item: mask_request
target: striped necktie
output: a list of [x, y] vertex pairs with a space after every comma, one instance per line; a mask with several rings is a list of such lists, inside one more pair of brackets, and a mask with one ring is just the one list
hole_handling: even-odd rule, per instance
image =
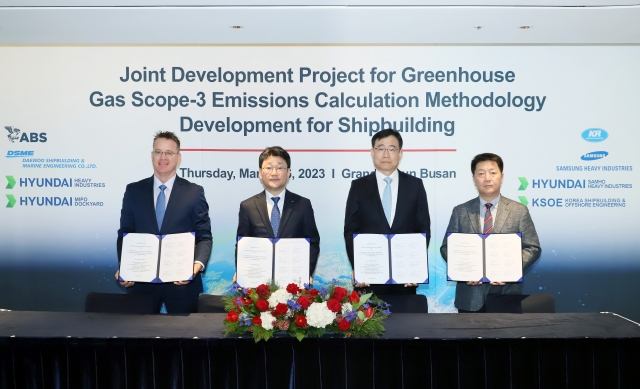
[[485, 205], [486, 209], [484, 221], [484, 225], [483, 234], [490, 234], [493, 228], [493, 218], [491, 212], [491, 207], [494, 205], [490, 203], [486, 203]]

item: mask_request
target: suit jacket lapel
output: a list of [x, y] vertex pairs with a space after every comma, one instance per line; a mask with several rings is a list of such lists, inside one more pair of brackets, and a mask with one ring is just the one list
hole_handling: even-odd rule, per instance
[[[157, 228], [157, 220], [155, 211], [154, 186], [154, 176], [152, 176], [147, 180], [144, 198], [145, 203], [144, 207], [146, 207], [149, 214], [150, 219], [154, 221], [154, 226]], [[159, 229], [157, 229], [157, 233], [160, 233]]]
[[[183, 186], [186, 183], [180, 177], [176, 177], [171, 192], [166, 208], [162, 226], [167, 225], [171, 218], [174, 213], [174, 207], [175, 209], [179, 200], [182, 196]], [[155, 209], [154, 212], [155, 215]]]
[[510, 201], [505, 198], [501, 196], [499, 201], [495, 224], [494, 225], [494, 232], [500, 233], [508, 217], [510, 210], [510, 205], [511, 207]]
[[292, 211], [296, 204], [295, 198], [290, 191], [287, 191], [285, 197], [285, 202], [282, 207], [282, 213], [279, 228], [279, 232], [284, 231], [285, 226], [289, 218], [292, 213]]
[[476, 200], [471, 202], [467, 207], [467, 215], [469, 219], [469, 223], [471, 227], [471, 232], [474, 233], [478, 233], [478, 234], [482, 233], [480, 225], [479, 203], [476, 197]]
[[[398, 218], [396, 217], [398, 206], [402, 201], [401, 195], [406, 195], [408, 191], [406, 187], [408, 183], [407, 179], [398, 171], [398, 192], [396, 198], [396, 211], [393, 217], [393, 225], [399, 223]], [[379, 191], [377, 187], [377, 181], [376, 184], [376, 192], [379, 198]], [[381, 200], [380, 201], [381, 208], [382, 207]], [[383, 212], [384, 215], [384, 209]], [[386, 221], [386, 215], [385, 218]]]
[[274, 237], [275, 235], [272, 228], [268, 212], [266, 201], [266, 195], [264, 191], [254, 196], [254, 203], [261, 218], [269, 233], [271, 237]]

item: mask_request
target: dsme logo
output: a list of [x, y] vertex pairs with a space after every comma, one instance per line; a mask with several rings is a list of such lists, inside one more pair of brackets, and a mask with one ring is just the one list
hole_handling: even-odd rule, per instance
[[608, 133], [606, 130], [598, 128], [590, 128], [583, 131], [581, 135], [585, 141], [595, 143], [605, 141], [608, 137]]
[[27, 157], [34, 156], [34, 151], [16, 150], [8, 150], [7, 153], [6, 158], [12, 158]]
[[598, 160], [608, 156], [608, 152], [604, 151], [593, 151], [581, 156], [581, 159], [585, 161], [589, 161]]
[[47, 134], [43, 132], [44, 133], [34, 133], [36, 132], [28, 133], [21, 133], [21, 130], [15, 127], [9, 126], [5, 126], [5, 128], [9, 133], [7, 136], [9, 140], [13, 143], [18, 142], [47, 142]]

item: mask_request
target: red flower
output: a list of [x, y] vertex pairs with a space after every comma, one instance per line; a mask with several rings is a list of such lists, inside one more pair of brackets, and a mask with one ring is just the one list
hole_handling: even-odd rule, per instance
[[282, 303], [278, 303], [274, 311], [276, 314], [277, 315], [282, 315], [286, 314], [287, 310], [288, 310], [287, 305]]
[[230, 310], [232, 311], [229, 311], [226, 320], [230, 322], [237, 322], [239, 317], [238, 313], [234, 310]]
[[347, 290], [341, 287], [335, 287], [333, 294], [331, 297], [334, 298], [340, 302], [344, 301], [343, 300], [347, 295]]
[[257, 294], [261, 297], [264, 297], [269, 295], [269, 288], [267, 285], [263, 284], [260, 284], [256, 289]]
[[256, 303], [256, 306], [260, 312], [265, 312], [268, 310], [269, 306], [268, 301], [263, 299], [259, 299]]
[[262, 323], [261, 317], [257, 315], [252, 318], [252, 320], [253, 324], [257, 325], [261, 325]]
[[348, 320], [343, 320], [338, 323], [338, 325], [339, 329], [345, 331], [349, 329], [350, 327], [350, 323], [346, 321]]
[[287, 292], [288, 292], [295, 295], [296, 294], [297, 294], [301, 291], [297, 284], [293, 283], [289, 283], [286, 288]]
[[360, 297], [356, 291], [355, 290], [350, 294], [349, 298], [349, 302], [353, 304], [357, 303], [360, 301]]
[[296, 315], [295, 322], [295, 323], [298, 327], [302, 327], [306, 325], [307, 323], [306, 317], [303, 315]]
[[250, 298], [247, 297], [242, 299], [243, 305], [246, 306], [253, 304], [253, 300]]
[[335, 298], [331, 298], [327, 303], [327, 308], [333, 312], [337, 312], [340, 311], [341, 307], [341, 306], [340, 302], [336, 299]]
[[306, 296], [300, 296], [297, 301], [300, 306], [304, 309], [306, 309], [310, 306], [311, 302], [311, 300]]
[[316, 297], [319, 293], [319, 291], [318, 290], [314, 288], [315, 289], [311, 289], [307, 291], [307, 294], [312, 297]]
[[365, 315], [367, 318], [371, 318], [372, 317], [374, 312], [374, 308], [371, 306], [370, 306], [366, 309], [365, 314]]

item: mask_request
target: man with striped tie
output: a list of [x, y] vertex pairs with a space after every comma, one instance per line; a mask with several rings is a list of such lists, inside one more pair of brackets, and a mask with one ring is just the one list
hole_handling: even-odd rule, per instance
[[[522, 233], [522, 243], [523, 271], [527, 270], [540, 256], [541, 248], [534, 224], [527, 208], [520, 203], [501, 196], [500, 191], [503, 180], [503, 161], [500, 156], [490, 153], [484, 153], [475, 156], [470, 164], [474, 183], [478, 191], [479, 196], [454, 208], [446, 232], [455, 233]], [[485, 312], [485, 299], [488, 294], [522, 294], [522, 283], [506, 283], [498, 281], [493, 281], [486, 283], [475, 281], [457, 282], [456, 288], [455, 305], [460, 313]], [[447, 260], [447, 240], [446, 235], [440, 249], [443, 259]]]

